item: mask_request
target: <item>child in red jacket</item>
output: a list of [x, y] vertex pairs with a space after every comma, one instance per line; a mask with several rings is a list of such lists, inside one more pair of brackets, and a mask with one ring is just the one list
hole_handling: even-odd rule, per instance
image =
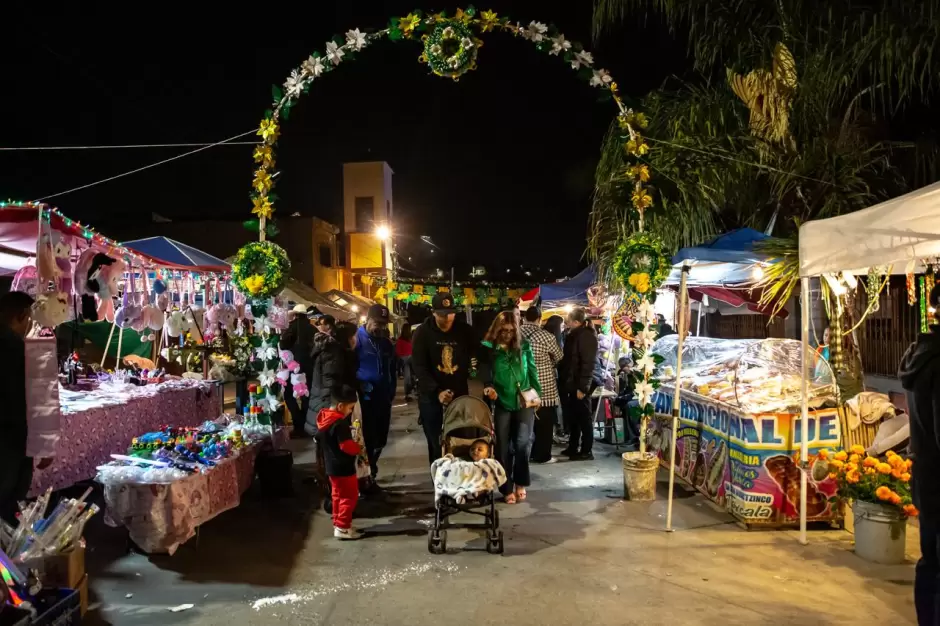
[[361, 452], [361, 447], [353, 438], [351, 428], [351, 415], [357, 402], [356, 391], [347, 385], [335, 387], [331, 390], [331, 407], [321, 410], [317, 417], [318, 439], [323, 449], [327, 475], [331, 483], [334, 537], [341, 540], [358, 539], [362, 535], [352, 528], [352, 518], [358, 499], [359, 494], [356, 464], [357, 455]]

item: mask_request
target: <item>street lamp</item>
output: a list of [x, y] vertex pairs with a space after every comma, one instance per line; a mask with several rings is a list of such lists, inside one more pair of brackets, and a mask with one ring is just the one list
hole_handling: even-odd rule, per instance
[[383, 224], [376, 227], [374, 233], [377, 238], [383, 241], [388, 241], [391, 237], [391, 231], [388, 226]]

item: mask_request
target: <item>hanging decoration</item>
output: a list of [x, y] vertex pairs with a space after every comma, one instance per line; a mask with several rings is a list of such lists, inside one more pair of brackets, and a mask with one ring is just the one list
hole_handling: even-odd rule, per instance
[[671, 267], [671, 260], [663, 251], [662, 242], [643, 232], [637, 232], [619, 246], [615, 255], [614, 274], [624, 291], [626, 302], [639, 303], [642, 299], [655, 299], [655, 292], [668, 277]]
[[248, 298], [263, 299], [274, 297], [282, 292], [290, 275], [291, 265], [286, 252], [279, 246], [271, 242], [260, 241], [247, 244], [239, 250], [232, 266], [232, 273], [234, 282], [237, 289]]
[[925, 276], [920, 276], [918, 279], [919, 298], [920, 320], [920, 333], [927, 333], [929, 330], [929, 318], [928, 295], [929, 291], [927, 289]]
[[[468, 304], [472, 307], [479, 308], [502, 308], [518, 300], [529, 289], [525, 288], [466, 287], [453, 293], [455, 307], [462, 308]], [[389, 282], [386, 286], [385, 296], [407, 304], [430, 305], [436, 293], [449, 293], [451, 288], [447, 285], [412, 284]]]
[[909, 306], [913, 306], [916, 303], [917, 299], [915, 276], [912, 271], [906, 274], [906, 279], [907, 299]]
[[880, 308], [880, 292], [882, 284], [879, 268], [874, 266], [869, 269], [865, 284], [867, 301], [870, 312], [877, 312]]
[[[476, 38], [470, 27], [463, 23], [443, 19], [435, 24], [430, 34], [423, 37], [424, 43], [424, 53], [418, 58], [422, 62], [428, 64], [435, 75], [451, 78], [456, 81], [465, 73], [476, 69], [476, 63], [479, 48], [483, 45], [482, 41]], [[468, 9], [471, 18], [474, 13], [472, 9]]]

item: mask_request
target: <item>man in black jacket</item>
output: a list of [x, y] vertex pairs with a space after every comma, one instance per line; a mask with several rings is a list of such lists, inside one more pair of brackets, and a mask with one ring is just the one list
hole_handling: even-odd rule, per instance
[[[289, 328], [281, 335], [280, 345], [281, 349], [290, 350], [300, 367], [309, 388], [311, 375], [311, 359], [312, 341], [316, 331], [310, 323], [307, 317], [307, 306], [298, 303], [289, 314]], [[292, 385], [288, 379], [284, 389], [284, 401], [292, 417], [294, 436], [301, 436], [304, 430], [309, 402], [309, 396], [302, 396], [299, 402], [294, 396]]]
[[313, 338], [310, 359], [309, 400], [304, 427], [305, 432], [314, 437], [318, 431], [317, 422], [320, 411], [331, 406], [331, 392], [337, 385], [347, 385], [355, 387], [355, 378], [349, 379], [344, 374], [346, 369], [344, 361], [347, 357], [345, 348], [337, 340], [330, 328], [330, 332], [322, 331], [315, 334]]
[[[33, 470], [33, 459], [27, 456], [27, 415], [25, 349], [24, 339], [31, 326], [30, 309], [34, 301], [27, 293], [17, 291], [4, 294], [0, 299], [0, 404], [3, 408], [0, 412], [0, 517], [9, 523], [14, 524], [19, 501], [26, 498], [32, 480]], [[51, 464], [52, 459], [41, 459], [37, 467], [44, 469]]]
[[469, 380], [475, 361], [477, 343], [472, 328], [467, 325], [456, 321], [456, 310], [451, 293], [439, 293], [433, 299], [433, 314], [415, 332], [413, 338], [412, 366], [418, 379], [419, 395], [419, 412], [428, 447], [429, 464], [441, 457], [441, 439], [444, 407], [457, 397], [469, 394]]
[[592, 384], [592, 376], [598, 351], [598, 340], [593, 330], [586, 321], [586, 314], [583, 308], [575, 308], [568, 316], [567, 324], [569, 331], [564, 347], [564, 354], [560, 367], [560, 386], [563, 397], [563, 409], [571, 431], [567, 448], [560, 453], [574, 460], [594, 460], [592, 450], [594, 438], [590, 395]]
[[[916, 567], [914, 591], [915, 606], [919, 625], [940, 625], [940, 326], [930, 326], [930, 332], [919, 335], [916, 342], [910, 346], [901, 361], [898, 377], [906, 392], [910, 421], [911, 448], [913, 463], [911, 470], [913, 503], [920, 510], [920, 539], [922, 556]], [[936, 285], [929, 295], [930, 306], [940, 310], [940, 285]]]

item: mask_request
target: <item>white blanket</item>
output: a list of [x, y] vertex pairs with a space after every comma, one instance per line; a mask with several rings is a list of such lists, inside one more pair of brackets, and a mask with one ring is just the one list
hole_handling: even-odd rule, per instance
[[465, 503], [468, 497], [472, 498], [482, 493], [492, 491], [503, 485], [507, 479], [504, 469], [498, 461], [491, 459], [485, 459], [477, 462], [465, 461], [448, 454], [432, 464], [431, 471], [435, 489], [435, 503], [444, 495], [454, 498], [459, 505]]

